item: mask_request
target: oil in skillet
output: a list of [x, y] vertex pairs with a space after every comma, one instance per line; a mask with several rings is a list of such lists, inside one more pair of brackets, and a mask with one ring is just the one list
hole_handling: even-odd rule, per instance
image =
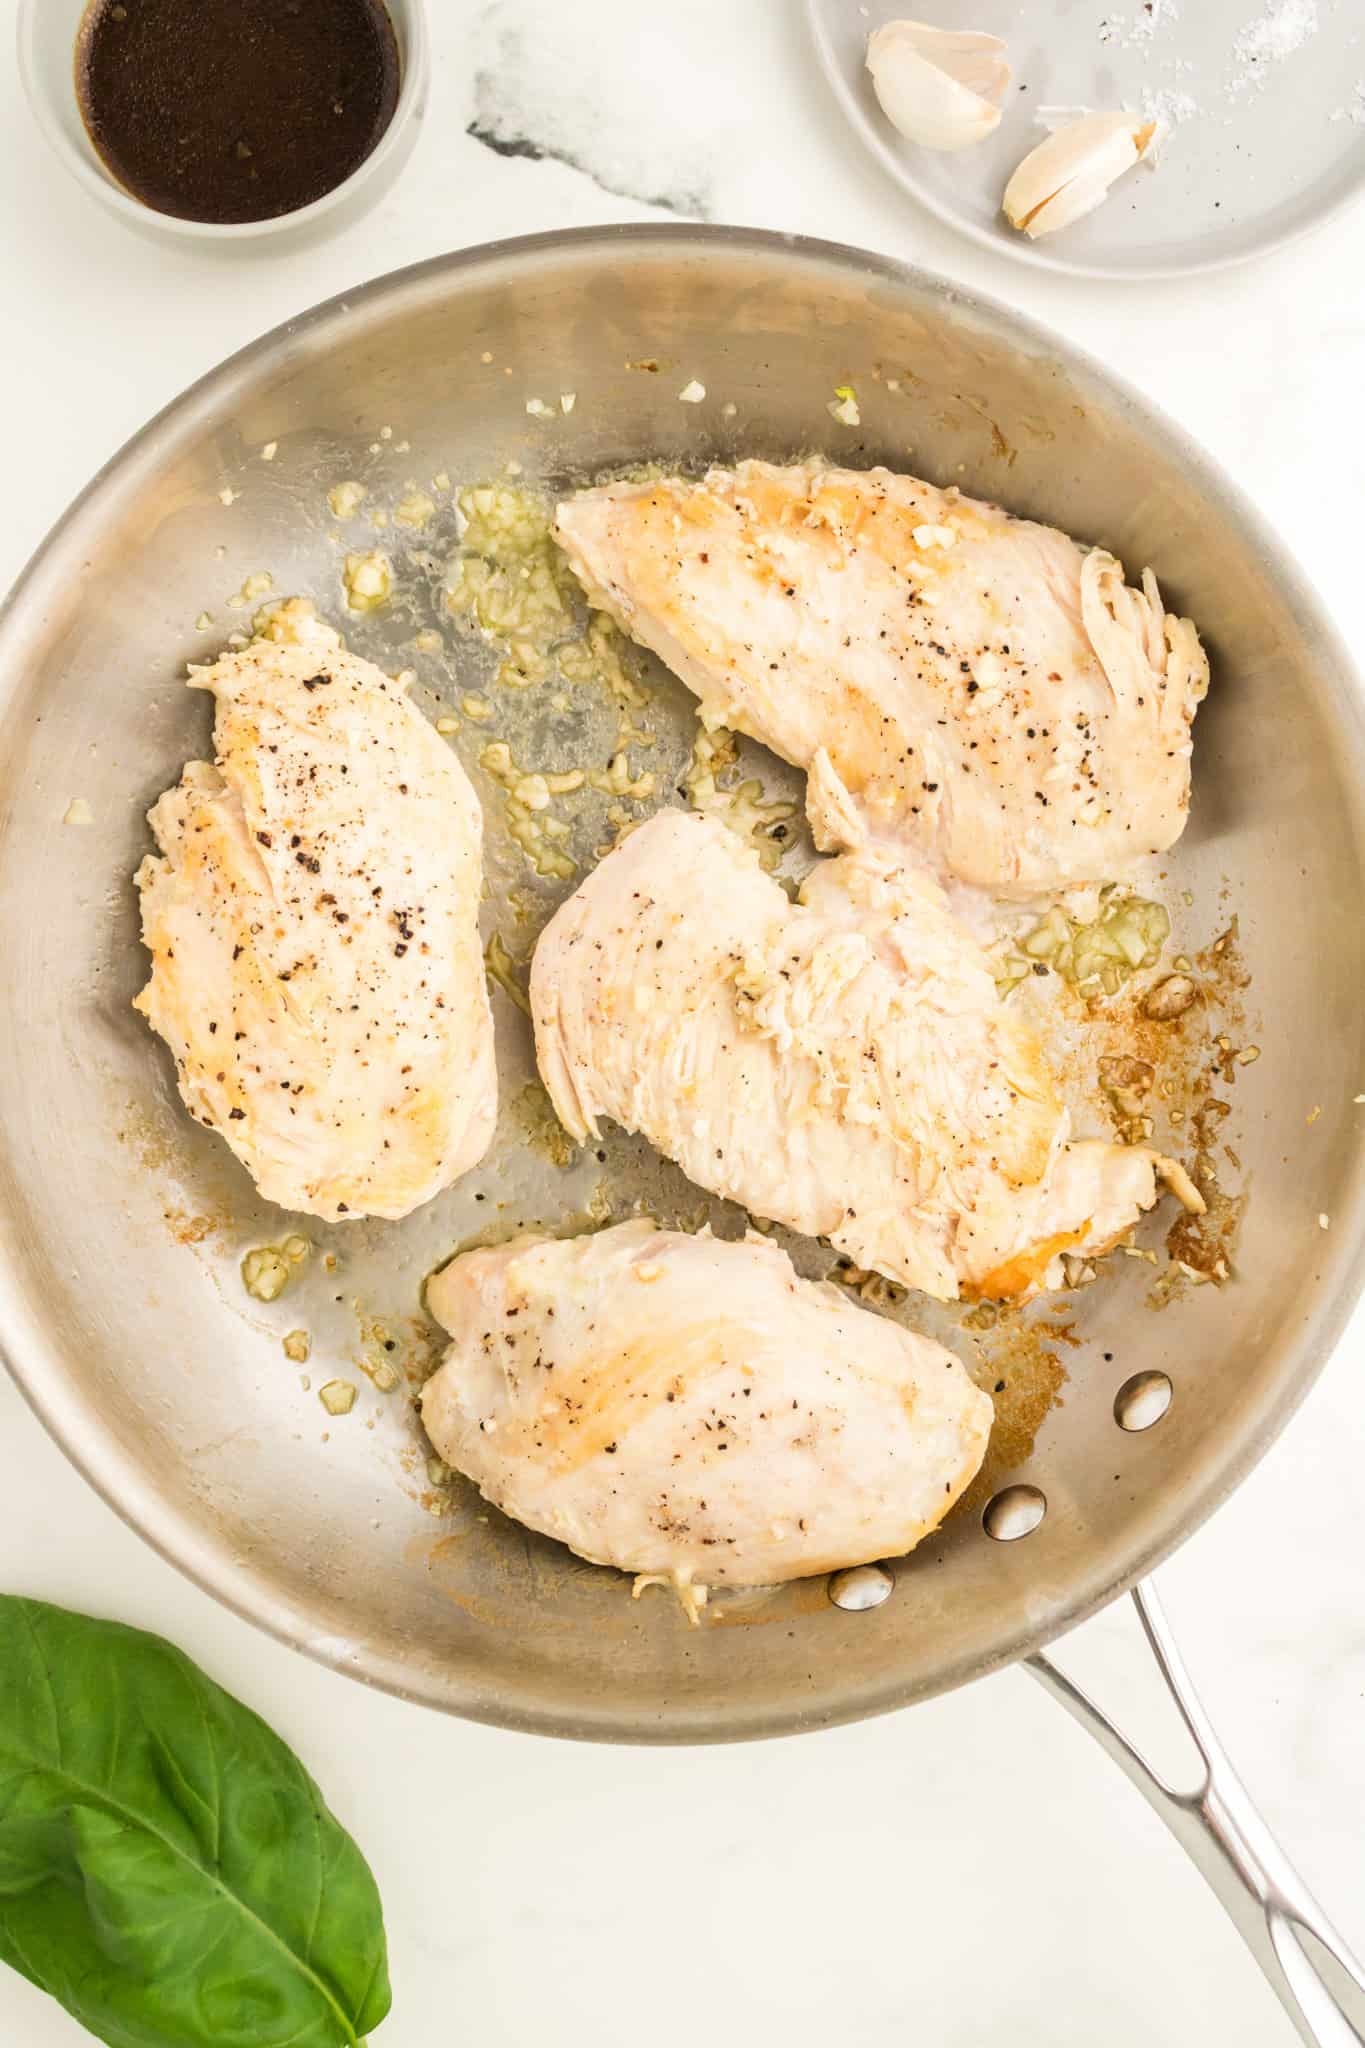
[[370, 155], [393, 117], [398, 97], [400, 65], [395, 33], [384, 0], [91, 0], [76, 40], [76, 92], [87, 130], [108, 171], [136, 198], [161, 213], [211, 223], [261, 221], [293, 212], [332, 191]]

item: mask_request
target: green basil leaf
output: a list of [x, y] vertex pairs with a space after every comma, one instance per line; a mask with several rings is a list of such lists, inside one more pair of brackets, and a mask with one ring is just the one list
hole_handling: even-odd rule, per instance
[[294, 1754], [257, 1716], [206, 1677], [184, 1654], [159, 1637], [29, 1600], [0, 1595], [0, 1957], [53, 1996], [109, 2048], [349, 2048], [384, 2019], [390, 2004], [382, 1908], [369, 1867]]

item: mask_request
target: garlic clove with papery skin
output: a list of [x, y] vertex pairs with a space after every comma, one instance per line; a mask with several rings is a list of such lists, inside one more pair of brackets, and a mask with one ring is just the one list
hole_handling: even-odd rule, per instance
[[1158, 123], [1129, 112], [1089, 113], [1055, 130], [1019, 163], [1006, 186], [1002, 204], [1010, 224], [1034, 239], [1058, 231], [1101, 205], [1115, 181], [1138, 162], [1156, 135]]
[[983, 140], [1000, 124], [1000, 102], [1011, 77], [1002, 41], [990, 34], [940, 29], [911, 19], [887, 23], [869, 36], [866, 61], [876, 95], [889, 121], [910, 140], [937, 151], [956, 151]]

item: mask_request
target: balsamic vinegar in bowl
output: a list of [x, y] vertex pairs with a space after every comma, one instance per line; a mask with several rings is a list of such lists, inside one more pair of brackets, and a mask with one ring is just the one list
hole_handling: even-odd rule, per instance
[[393, 118], [399, 99], [401, 66], [397, 37], [384, 0], [91, 0], [76, 38], [75, 90], [87, 132], [105, 168], [124, 190], [155, 212], [185, 220], [222, 224], [272, 220], [309, 206], [342, 185], [372, 154]]

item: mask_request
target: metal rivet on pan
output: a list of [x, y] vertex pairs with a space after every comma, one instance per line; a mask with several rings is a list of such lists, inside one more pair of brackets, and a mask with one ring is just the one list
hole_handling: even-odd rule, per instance
[[828, 1581], [828, 1596], [833, 1605], [847, 1611], [864, 1611], [877, 1607], [887, 1599], [893, 1589], [892, 1575], [879, 1565], [862, 1565], [835, 1572]]
[[1015, 1541], [1030, 1534], [1039, 1526], [1046, 1512], [1046, 1498], [1038, 1488], [1025, 1484], [1017, 1484], [1001, 1490], [988, 1504], [983, 1515], [983, 1525], [987, 1534], [995, 1540], [1006, 1542]]
[[1119, 1390], [1114, 1401], [1114, 1416], [1120, 1427], [1127, 1431], [1138, 1432], [1150, 1428], [1165, 1415], [1173, 1395], [1172, 1382], [1163, 1371], [1146, 1371], [1130, 1377]]

